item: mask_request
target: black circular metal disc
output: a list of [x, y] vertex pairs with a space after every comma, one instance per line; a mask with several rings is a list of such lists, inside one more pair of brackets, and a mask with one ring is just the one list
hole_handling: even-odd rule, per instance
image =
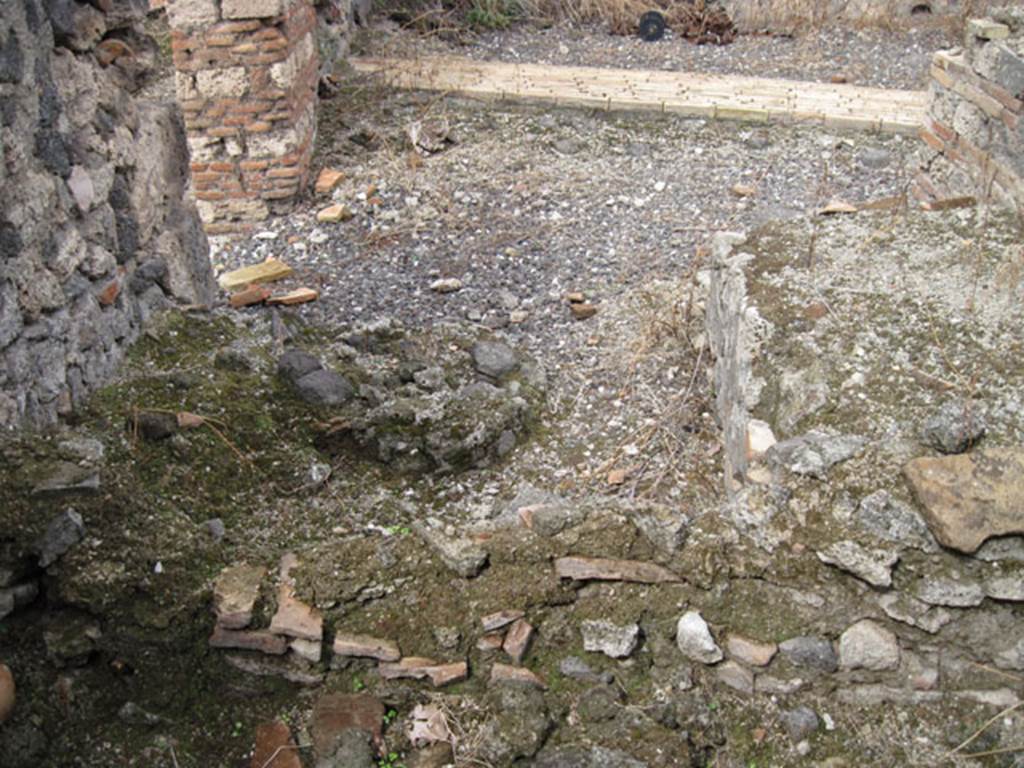
[[639, 22], [639, 34], [642, 39], [649, 42], [657, 41], [663, 37], [666, 29], [666, 23], [662, 14], [657, 11], [648, 11], [641, 16]]

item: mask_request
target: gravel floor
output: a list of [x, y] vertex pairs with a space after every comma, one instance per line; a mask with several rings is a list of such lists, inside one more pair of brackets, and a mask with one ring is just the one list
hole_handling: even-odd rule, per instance
[[[347, 174], [332, 196], [355, 215], [345, 223], [317, 225], [314, 213], [329, 200], [312, 201], [307, 209], [269, 223], [266, 232], [225, 247], [214, 259], [218, 268], [231, 268], [275, 254], [298, 269], [293, 282], [321, 289], [320, 301], [289, 310], [314, 324], [332, 327], [391, 318], [417, 330], [448, 319], [481, 324], [525, 349], [545, 366], [552, 386], [546, 438], [525, 447], [498, 474], [456, 483], [451, 513], [461, 517], [509, 493], [524, 476], [545, 487], [652, 497], [693, 497], [694, 482], [707, 497], [717, 492], [714, 428], [707, 407], [706, 353], [702, 351], [700, 307], [692, 305], [690, 288], [699, 250], [713, 231], [804, 215], [834, 198], [859, 202], [903, 191], [906, 156], [916, 143], [908, 139], [631, 114], [481, 108], [478, 104], [418, 94], [380, 91], [372, 81], [359, 81], [321, 109], [319, 162]], [[456, 142], [438, 154], [421, 157], [410, 152], [404, 129], [413, 121], [446, 121]], [[596, 318], [574, 321], [564, 295], [579, 290], [601, 307]], [[444, 296], [429, 289], [438, 277], [457, 277], [465, 287]], [[609, 490], [604, 481], [611, 467], [628, 470], [629, 482]], [[732, 191], [737, 183], [753, 188], [746, 197]]]
[[946, 28], [932, 23], [915, 28], [892, 31], [881, 29], [828, 29], [798, 37], [740, 36], [732, 45], [697, 45], [669, 33], [663, 40], [650, 44], [637, 38], [611, 35], [598, 26], [557, 26], [546, 28], [519, 26], [506, 30], [464, 36], [459, 44], [413, 34], [385, 22], [363, 32], [355, 46], [359, 54], [402, 57], [437, 55], [457, 55], [486, 60], [641, 69], [706, 72], [828, 82], [839, 74], [855, 85], [922, 90], [926, 85], [928, 68], [933, 52], [957, 45]]

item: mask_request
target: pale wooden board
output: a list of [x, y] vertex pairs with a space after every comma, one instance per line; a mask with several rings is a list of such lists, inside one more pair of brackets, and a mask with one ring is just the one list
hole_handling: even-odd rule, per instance
[[291, 275], [293, 271], [290, 266], [272, 257], [268, 257], [264, 262], [240, 268], [223, 274], [218, 278], [218, 282], [222, 289], [229, 291], [235, 290], [252, 284], [267, 283], [282, 279]]
[[907, 91], [762, 78], [691, 73], [482, 62], [457, 58], [433, 58], [410, 60], [364, 58], [351, 60], [357, 72], [380, 74], [390, 85], [402, 88], [437, 91], [487, 99], [527, 101], [610, 110], [648, 110], [714, 118], [764, 122], [810, 122], [835, 127], [891, 133], [916, 134], [924, 119], [928, 99], [925, 91]]

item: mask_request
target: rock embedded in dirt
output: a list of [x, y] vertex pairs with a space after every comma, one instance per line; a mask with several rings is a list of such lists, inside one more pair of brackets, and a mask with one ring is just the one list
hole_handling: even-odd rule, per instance
[[487, 551], [470, 539], [453, 537], [438, 529], [425, 523], [415, 522], [412, 528], [429, 547], [434, 550], [448, 568], [461, 577], [469, 579], [476, 577], [487, 564], [489, 555]]
[[937, 606], [964, 608], [978, 606], [984, 601], [985, 595], [984, 589], [978, 584], [971, 582], [963, 582], [948, 578], [926, 578], [919, 584], [916, 595], [919, 600], [930, 605]]
[[571, 656], [560, 661], [559, 670], [563, 676], [586, 682], [600, 682], [607, 683], [612, 681], [612, 674], [607, 672], [603, 673], [595, 672], [585, 661], [575, 656]]
[[677, 621], [676, 636], [676, 645], [686, 658], [706, 664], [714, 664], [722, 660], [723, 654], [713, 637], [708, 625], [697, 611], [688, 611]]
[[88, 465], [97, 466], [102, 464], [105, 454], [105, 449], [103, 444], [99, 439], [75, 436], [58, 442], [58, 451], [61, 458], [67, 461], [78, 462]]
[[862, 669], [877, 671], [894, 669], [899, 666], [900, 652], [898, 640], [892, 632], [869, 619], [864, 619], [846, 629], [840, 637], [839, 646], [840, 666], [847, 670]]
[[512, 348], [502, 342], [494, 341], [478, 341], [471, 347], [471, 355], [474, 367], [476, 371], [492, 379], [499, 380], [516, 370], [519, 365], [518, 357]]
[[953, 620], [952, 614], [940, 607], [929, 605], [910, 596], [900, 593], [889, 593], [879, 597], [878, 603], [885, 613], [892, 619], [915, 627], [931, 634], [935, 634], [944, 626]]
[[33, 487], [32, 495], [42, 497], [57, 497], [98, 493], [100, 489], [100, 473], [94, 469], [67, 462], [60, 462], [52, 468], [44, 478]]
[[786, 710], [781, 713], [780, 719], [792, 742], [797, 743], [811, 736], [820, 727], [820, 720], [817, 714], [807, 706], [800, 706], [790, 710]]
[[488, 690], [487, 701], [490, 716], [479, 732], [477, 753], [480, 759], [496, 765], [510, 765], [519, 760], [525, 760], [534, 756], [544, 743], [552, 726], [552, 722], [543, 696], [537, 688], [521, 685], [498, 685]]
[[259, 597], [260, 587], [266, 573], [266, 568], [242, 563], [224, 568], [214, 581], [212, 609], [216, 617], [217, 625], [226, 629], [240, 629], [248, 626], [252, 618], [255, 605]]
[[607, 581], [622, 581], [653, 584], [664, 583], [673, 583], [681, 581], [680, 577], [667, 569], [652, 563], [637, 561], [596, 558], [572, 557], [563, 557], [555, 560], [555, 572], [558, 577], [572, 579], [576, 581], [600, 580]]
[[581, 625], [581, 630], [584, 650], [591, 652], [599, 652], [614, 659], [628, 658], [638, 646], [640, 632], [640, 626], [635, 623], [619, 625], [607, 620], [584, 620]]
[[459, 291], [463, 288], [463, 282], [457, 278], [441, 278], [434, 281], [430, 284], [430, 289], [436, 293], [443, 294], [453, 293]]
[[508, 683], [528, 685], [541, 690], [546, 690], [547, 686], [545, 682], [533, 672], [526, 668], [496, 662], [492, 667], [490, 678], [491, 684], [502, 683]]
[[726, 642], [726, 649], [730, 656], [743, 663], [752, 666], [763, 667], [768, 665], [777, 653], [779, 647], [773, 643], [761, 643], [736, 635], [730, 635]]
[[1011, 602], [1024, 602], [1024, 575], [1014, 575], [1016, 576], [992, 577], [986, 580], [983, 587], [986, 595], [992, 599]]
[[924, 516], [935, 538], [944, 546], [969, 554], [973, 553], [990, 537], [1024, 533], [1024, 508], [1019, 501], [1024, 495], [1024, 449], [994, 447], [979, 449], [967, 454], [934, 458], [928, 457], [915, 459], [904, 465], [903, 472], [924, 512]]
[[39, 566], [46, 568], [55, 562], [79, 542], [85, 534], [84, 522], [80, 514], [71, 508], [69, 508], [50, 521], [45, 532], [35, 545], [36, 550], [39, 554]]
[[128, 701], [118, 711], [118, 716], [121, 721], [129, 725], [153, 727], [161, 723], [163, 719], [158, 715], [148, 711], [134, 702]]
[[936, 545], [926, 523], [912, 506], [895, 498], [886, 490], [878, 490], [864, 497], [860, 502], [853, 514], [853, 519], [864, 530], [873, 535], [904, 547], [910, 547], [930, 551], [935, 549]]
[[566, 746], [558, 746], [542, 751], [533, 763], [533, 768], [649, 768], [648, 764], [636, 759], [622, 751], [599, 746], [586, 747]]
[[900, 558], [899, 553], [878, 549], [869, 549], [849, 540], [843, 540], [832, 544], [817, 553], [817, 557], [824, 563], [835, 566], [851, 574], [876, 587], [889, 587], [892, 583], [891, 571]]
[[630, 511], [631, 520], [644, 537], [659, 550], [667, 554], [673, 554], [683, 547], [689, 534], [691, 523], [690, 517], [681, 510], [661, 505], [645, 505]]
[[771, 463], [784, 468], [793, 474], [806, 475], [823, 480], [830, 468], [853, 457], [863, 448], [867, 441], [864, 437], [853, 435], [833, 435], [819, 431], [812, 431], [803, 435], [777, 443], [766, 452], [766, 459]]
[[39, 587], [37, 581], [29, 581], [6, 588], [0, 589], [0, 621], [15, 611], [32, 603], [39, 596]]
[[987, 428], [985, 407], [977, 401], [952, 400], [942, 404], [937, 410], [926, 418], [921, 427], [920, 434], [923, 442], [933, 448], [945, 454], [960, 454], [975, 446], [984, 435]]
[[16, 698], [16, 684], [12, 673], [10, 669], [6, 664], [0, 663], [0, 725], [7, 721], [14, 709]]
[[277, 374], [293, 385], [301, 378], [310, 373], [324, 367], [318, 358], [300, 349], [290, 349], [279, 357], [277, 363]]
[[294, 385], [296, 392], [303, 401], [318, 406], [337, 406], [346, 403], [355, 396], [355, 389], [349, 380], [336, 372], [325, 369], [320, 369], [311, 372], [298, 379]]
[[48, 657], [59, 669], [67, 666], [80, 667], [88, 663], [97, 648], [96, 644], [103, 636], [98, 622], [88, 615], [76, 613], [59, 613], [51, 618], [48, 626], [43, 633], [43, 639]]
[[753, 695], [755, 686], [755, 678], [752, 672], [734, 661], [729, 660], [715, 667], [715, 672], [718, 680], [723, 684], [744, 695]]
[[800, 636], [788, 639], [779, 644], [779, 649], [783, 656], [795, 666], [808, 668], [828, 673], [832, 673], [838, 670], [838, 659], [831, 642], [825, 638], [809, 636]]
[[393, 641], [364, 635], [343, 633], [339, 632], [335, 636], [332, 648], [335, 656], [347, 656], [373, 658], [384, 662], [398, 661], [401, 657], [401, 652], [398, 644]]

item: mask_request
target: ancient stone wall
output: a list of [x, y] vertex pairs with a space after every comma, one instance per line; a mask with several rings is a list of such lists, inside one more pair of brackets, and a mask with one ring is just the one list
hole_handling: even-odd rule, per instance
[[171, 26], [177, 95], [186, 123], [195, 197], [208, 234], [244, 233], [269, 216], [276, 206], [295, 197], [306, 184], [314, 140], [318, 69], [315, 10], [310, 0], [167, 0], [166, 8]]
[[137, 30], [139, 3], [128, 0], [95, 0], [89, 3], [66, 0], [5, 0], [0, 6], [0, 200], [0, 428], [51, 423], [110, 375], [150, 315], [173, 299], [188, 302], [210, 302], [212, 287], [206, 240], [194, 206], [186, 199], [187, 159], [184, 133], [174, 105], [141, 101], [136, 95], [147, 73], [148, 39]]
[[929, 113], [921, 134], [928, 147], [922, 160], [922, 169], [916, 178], [915, 195], [927, 205], [965, 193], [983, 199], [993, 198], [1024, 206], [1024, 65], [1024, 9], [995, 11], [992, 19], [969, 22], [964, 48], [935, 54], [931, 70]]

